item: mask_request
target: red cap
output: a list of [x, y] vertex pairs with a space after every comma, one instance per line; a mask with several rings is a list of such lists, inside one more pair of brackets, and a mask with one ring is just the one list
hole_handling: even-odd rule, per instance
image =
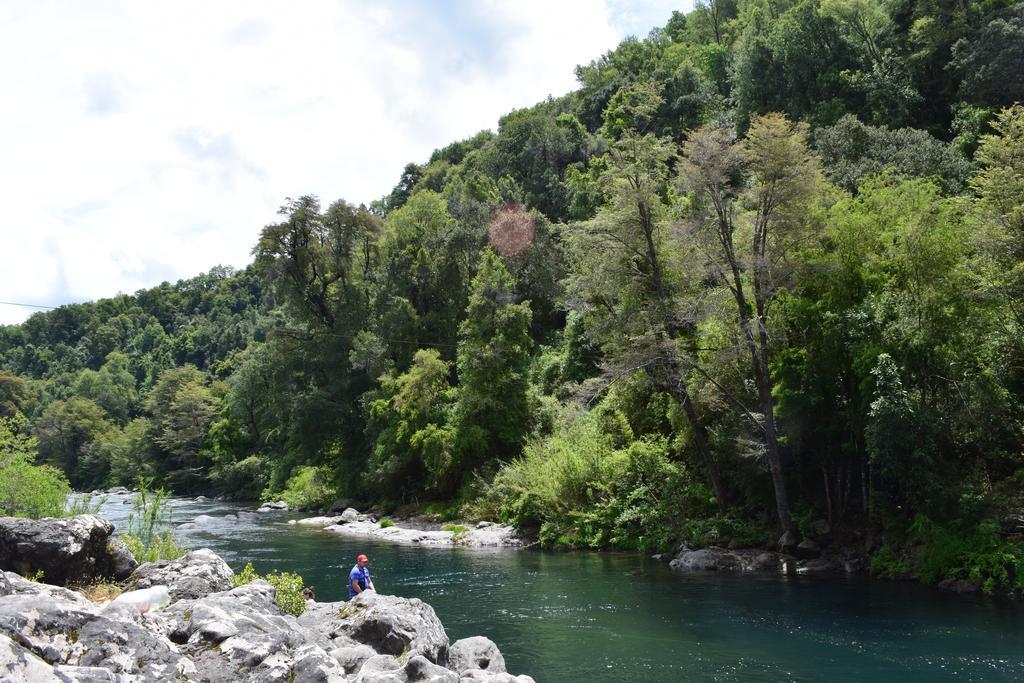
[[357, 558], [357, 562], [369, 562], [368, 557], [364, 554], [359, 554]]

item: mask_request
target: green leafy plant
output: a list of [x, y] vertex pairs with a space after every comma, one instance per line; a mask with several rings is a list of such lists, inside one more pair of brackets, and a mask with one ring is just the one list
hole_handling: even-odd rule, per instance
[[74, 516], [84, 514], [98, 514], [102, 506], [106, 500], [106, 496], [100, 496], [94, 499], [93, 495], [88, 493], [75, 496], [69, 496], [65, 513], [68, 516]]
[[125, 531], [121, 537], [140, 563], [161, 560], [173, 560], [185, 554], [187, 548], [176, 542], [169, 528], [171, 523], [171, 514], [168, 503], [170, 494], [162, 489], [150, 490], [147, 481], [141, 478], [138, 481], [138, 490], [134, 502], [134, 512], [129, 515]]
[[388, 518], [384, 518], [379, 521], [380, 528], [387, 528], [395, 526], [394, 521]]
[[453, 534], [453, 539], [458, 540], [468, 529], [469, 527], [459, 524], [448, 523], [442, 526], [442, 530], [450, 532]]
[[330, 504], [336, 497], [336, 491], [330, 484], [331, 469], [325, 467], [302, 466], [296, 469], [292, 477], [288, 479], [285, 489], [280, 496], [292, 509], [305, 508], [319, 508]]
[[302, 593], [304, 584], [302, 576], [294, 573], [273, 571], [263, 577], [256, 573], [251, 562], [248, 562], [241, 572], [235, 575], [232, 579], [234, 586], [238, 587], [261, 579], [266, 581], [275, 588], [275, 603], [290, 615], [299, 616], [305, 611], [305, 598]]
[[21, 415], [14, 417], [0, 417], [0, 516], [12, 516], [38, 518], [63, 516], [65, 501], [71, 490], [69, 482], [61, 471], [49, 465], [35, 465], [37, 444], [36, 438], [26, 435], [26, 421]]

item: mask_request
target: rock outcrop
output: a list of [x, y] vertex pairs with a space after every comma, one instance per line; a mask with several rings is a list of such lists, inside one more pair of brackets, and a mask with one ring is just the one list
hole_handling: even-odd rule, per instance
[[400, 525], [382, 526], [350, 507], [339, 517], [329, 518], [317, 517], [296, 521], [297, 525], [319, 526], [332, 533], [347, 538], [369, 539], [399, 544], [441, 547], [523, 547], [526, 542], [512, 526], [490, 522], [481, 522], [475, 527], [457, 531], [447, 530], [436, 525], [426, 528], [416, 528]]
[[785, 568], [786, 557], [778, 553], [759, 550], [729, 550], [716, 547], [693, 550], [684, 547], [669, 563], [671, 569], [682, 572], [704, 572], [708, 571], [727, 572], [778, 572]]
[[171, 600], [194, 599], [215, 592], [227, 590], [232, 587], [233, 571], [219, 556], [209, 549], [200, 549], [186, 553], [182, 558], [171, 561], [165, 560], [142, 565], [132, 573], [127, 582], [128, 588], [132, 590], [143, 589], [158, 585], [167, 585]]
[[[275, 589], [262, 579], [239, 587], [230, 587], [232, 574], [220, 558], [209, 550], [197, 550], [176, 561], [141, 565], [132, 576], [131, 585], [150, 586], [105, 605], [94, 604], [79, 593], [64, 588], [31, 582], [12, 572], [0, 573], [0, 680], [25, 681], [261, 681], [283, 681], [389, 683], [483, 681], [493, 683], [533, 683], [532, 677], [508, 675], [499, 648], [486, 638], [467, 638], [451, 644], [433, 609], [423, 601], [365, 592], [350, 602], [324, 603], [308, 602], [306, 613], [297, 618], [282, 611], [275, 602]], [[148, 601], [146, 595], [161, 595], [160, 600]]]
[[79, 515], [74, 517], [34, 519], [6, 517], [0, 518], [0, 570], [12, 571], [25, 575], [32, 575], [42, 570], [42, 581], [57, 585], [86, 582], [98, 579], [124, 579], [136, 568], [137, 562], [129, 549], [113, 535], [114, 527], [110, 522], [93, 515]]

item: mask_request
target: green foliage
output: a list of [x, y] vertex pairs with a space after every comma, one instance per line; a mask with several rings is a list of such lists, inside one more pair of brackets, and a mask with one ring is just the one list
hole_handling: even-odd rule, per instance
[[256, 580], [266, 580], [275, 590], [275, 603], [284, 611], [297, 617], [305, 611], [305, 598], [302, 593], [303, 587], [303, 579], [300, 575], [292, 573], [273, 571], [264, 576], [257, 575], [251, 562], [248, 562], [241, 573], [236, 574], [231, 578], [235, 587], [244, 585]]
[[614, 436], [606, 433], [596, 412], [578, 419], [546, 440], [530, 441], [521, 457], [500, 470], [485, 495], [480, 513], [491, 512], [500, 519], [520, 527], [539, 527], [542, 544], [585, 547], [614, 547], [645, 550], [663, 548], [677, 534], [683, 520], [690, 516], [699, 517], [707, 512], [711, 498], [704, 487], [692, 481], [686, 468], [669, 460], [667, 442], [661, 437], [642, 439], [617, 449]]
[[442, 526], [442, 530], [445, 531], [452, 532], [454, 540], [458, 540], [463, 534], [469, 530], [467, 526], [459, 524], [447, 523]]
[[379, 521], [379, 528], [387, 528], [395, 526], [394, 521], [388, 518], [384, 518]]
[[0, 516], [13, 516], [37, 518], [62, 516], [66, 499], [71, 490], [68, 482], [61, 471], [49, 465], [34, 465], [37, 456], [35, 439], [24, 432], [24, 417], [0, 417]]
[[314, 509], [323, 507], [330, 504], [336, 497], [336, 491], [331, 484], [331, 471], [325, 467], [303, 466], [297, 468], [289, 479], [284, 490], [279, 496], [293, 509]]
[[184, 555], [187, 549], [176, 542], [170, 529], [171, 523], [171, 513], [169, 505], [169, 493], [162, 489], [151, 490], [147, 481], [140, 478], [137, 483], [137, 491], [133, 503], [134, 509], [128, 520], [121, 537], [140, 563], [176, 559]]
[[[336, 494], [419, 505], [430, 497], [448, 520], [466, 512], [538, 529], [546, 544], [658, 548], [673, 541], [761, 543], [771, 538], [772, 493], [785, 494], [799, 521], [827, 517], [837, 530], [868, 529], [896, 538], [920, 512], [934, 523], [914, 527], [922, 557], [897, 540], [875, 559], [878, 572], [977, 577], [995, 587], [1013, 585], [1015, 549], [980, 525], [1021, 509], [1024, 428], [1024, 116], [1021, 107], [1021, 4], [1004, 0], [969, 2], [850, 0], [708, 0], [642, 39], [631, 38], [577, 71], [579, 90], [502, 116], [497, 132], [484, 131], [405, 166], [395, 190], [368, 208], [306, 196], [284, 202], [279, 221], [260, 230], [251, 268], [220, 268], [177, 283], [34, 315], [21, 325], [0, 327], [0, 417], [28, 420], [7, 429], [0, 503], [18, 514], [57, 514], [68, 486], [55, 467], [79, 490], [145, 478], [179, 492], [212, 490], [243, 499], [280, 491], [296, 507], [323, 506]], [[981, 496], [985, 511], [965, 514], [961, 501]]]
[[515, 281], [498, 255], [488, 248], [483, 252], [477, 275], [473, 281], [465, 319], [460, 327], [457, 365], [460, 385], [453, 410], [458, 442], [456, 458], [443, 470], [456, 487], [466, 471], [478, 467], [488, 459], [507, 457], [518, 452], [529, 430], [531, 423], [527, 390], [527, 371], [532, 341], [528, 333], [531, 317], [529, 302], [515, 303]]

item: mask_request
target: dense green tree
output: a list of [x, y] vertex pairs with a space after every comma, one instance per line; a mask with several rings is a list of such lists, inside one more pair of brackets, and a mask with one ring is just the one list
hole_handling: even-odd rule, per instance
[[459, 387], [454, 412], [454, 420], [458, 441], [454, 458], [450, 466], [441, 469], [446, 479], [456, 485], [472, 470], [489, 460], [507, 458], [518, 453], [531, 426], [530, 407], [527, 389], [527, 369], [532, 343], [528, 333], [531, 317], [529, 302], [516, 302], [514, 280], [499, 256], [489, 249], [485, 249], [473, 282], [465, 319], [460, 326], [457, 365]]
[[431, 348], [416, 351], [411, 367], [400, 375], [390, 374], [382, 377], [380, 388], [370, 402], [368, 427], [373, 445], [373, 451], [368, 461], [367, 479], [371, 487], [381, 495], [409, 499], [425, 486], [431, 492], [449, 476], [453, 455], [454, 439], [449, 422], [449, 410], [454, 398], [454, 392], [449, 382], [450, 364], [442, 360], [439, 353]]
[[24, 431], [24, 418], [0, 416], [0, 516], [57, 517], [62, 515], [66, 498], [71, 489], [67, 479], [59, 469], [50, 465], [36, 465], [36, 440]]
[[102, 471], [95, 471], [96, 464], [83, 459], [87, 449], [94, 440], [112, 428], [104, 409], [89, 399], [74, 396], [68, 399], [56, 401], [48, 405], [34, 425], [34, 434], [38, 441], [40, 454], [46, 462], [58, 467], [66, 473], [73, 486], [79, 487], [95, 485], [103, 482], [106, 477], [105, 465], [101, 463]]
[[126, 354], [114, 351], [107, 355], [106, 361], [99, 371], [85, 369], [79, 375], [74, 387], [74, 393], [91, 400], [103, 408], [114, 421], [124, 424], [136, 409], [137, 397], [135, 376], [129, 371], [129, 359]]
[[[738, 143], [728, 129], [705, 127], [694, 132], [685, 143], [680, 171], [683, 187], [693, 193], [696, 202], [692, 226], [694, 237], [705, 242], [712, 275], [729, 290], [736, 304], [740, 342], [748, 351], [761, 418], [759, 428], [764, 442], [774, 490], [779, 521], [785, 533], [784, 546], [796, 545], [799, 533], [792, 518], [780, 447], [780, 431], [776, 422], [772, 357], [776, 346], [770, 332], [772, 306], [785, 287], [790, 276], [788, 260], [815, 229], [814, 204], [821, 189], [821, 177], [817, 161], [806, 145], [806, 126], [792, 123], [780, 114], [754, 118], [746, 140]], [[749, 240], [749, 252], [739, 241], [740, 236]], [[741, 186], [736, 180], [746, 173], [748, 182]]]

